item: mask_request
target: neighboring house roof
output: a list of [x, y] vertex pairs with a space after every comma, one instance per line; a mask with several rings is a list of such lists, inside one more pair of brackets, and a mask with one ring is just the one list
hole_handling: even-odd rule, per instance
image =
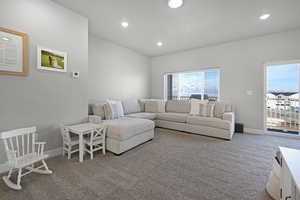
[[276, 96], [274, 94], [270, 93], [268, 93], [267, 96], [269, 98], [276, 98]]
[[289, 96], [296, 94], [299, 94], [296, 92], [271, 92], [268, 94], [272, 94], [276, 96], [280, 95]]

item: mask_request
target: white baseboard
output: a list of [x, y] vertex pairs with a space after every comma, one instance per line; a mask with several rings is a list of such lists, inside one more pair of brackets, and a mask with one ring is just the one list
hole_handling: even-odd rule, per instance
[[0, 164], [0, 174], [5, 172], [8, 171], [8, 167], [7, 163], [3, 163], [5, 164]]
[[[62, 148], [59, 148], [55, 149], [44, 152], [44, 154], [46, 154], [50, 157], [48, 158], [53, 157], [60, 155], [62, 155]], [[0, 164], [0, 174], [8, 171], [8, 164], [6, 163], [2, 164]]]
[[58, 148], [56, 149], [50, 150], [45, 152], [45, 154], [46, 154], [50, 157], [54, 157], [60, 155], [62, 155], [62, 151], [63, 153], [62, 148]]
[[259, 129], [245, 128], [244, 131], [245, 133], [256, 134], [262, 135], [266, 133], [264, 132], [266, 131]]
[[252, 134], [265, 135], [271, 136], [284, 137], [289, 138], [300, 139], [300, 136], [298, 135], [293, 135], [278, 133], [276, 132], [266, 131], [259, 129], [245, 128], [244, 131], [246, 133]]

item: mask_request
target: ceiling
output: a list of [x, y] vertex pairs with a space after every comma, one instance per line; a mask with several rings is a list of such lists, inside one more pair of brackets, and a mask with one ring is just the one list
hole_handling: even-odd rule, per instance
[[[167, 0], [60, 0], [52, 0], [89, 18], [89, 30], [92, 34], [104, 39], [106, 39], [135, 50], [145, 55], [152, 56], [156, 56], [189, 49], [211, 45], [263, 35], [293, 29], [300, 27], [300, 0], [185, 0], [183, 7], [176, 9], [172, 9], [167, 6]], [[271, 17], [268, 20], [262, 21], [258, 17], [264, 13], [270, 13]], [[120, 25], [123, 20], [128, 21], [129, 25], [126, 30]], [[163, 41], [163, 46], [159, 47], [155, 44], [159, 41]]]

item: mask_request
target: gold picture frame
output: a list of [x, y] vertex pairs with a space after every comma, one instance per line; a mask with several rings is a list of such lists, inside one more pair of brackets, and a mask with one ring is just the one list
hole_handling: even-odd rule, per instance
[[[8, 75], [27, 76], [28, 72], [29, 62], [28, 57], [29, 53], [28, 46], [28, 35], [25, 33], [18, 32], [13, 30], [2, 27], [0, 27], [0, 54], [2, 50], [2, 54], [0, 56], [0, 75]], [[15, 42], [13, 40], [18, 41], [18, 43], [10, 45], [6, 50], [5, 47], [5, 41], [9, 42], [9, 40], [12, 40], [11, 42]], [[6, 59], [5, 50], [10, 57]], [[1, 47], [1, 41], [3, 45]], [[16, 55], [16, 58], [13, 57]], [[15, 49], [12, 48], [15, 47]]]

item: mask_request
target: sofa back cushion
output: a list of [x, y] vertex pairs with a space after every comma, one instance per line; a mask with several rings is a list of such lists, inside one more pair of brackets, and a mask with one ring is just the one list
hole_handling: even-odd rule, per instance
[[165, 101], [161, 100], [147, 100], [145, 103], [145, 112], [154, 113], [161, 113], [165, 112]]
[[160, 99], [139, 99], [138, 102], [140, 106], [140, 112], [145, 112], [145, 107], [146, 101], [157, 101]]
[[122, 102], [124, 113], [124, 114], [128, 114], [141, 112], [140, 104], [139, 104], [138, 100], [123, 100]]
[[166, 103], [166, 112], [181, 113], [190, 113], [191, 105], [190, 101], [188, 100], [168, 100]]

